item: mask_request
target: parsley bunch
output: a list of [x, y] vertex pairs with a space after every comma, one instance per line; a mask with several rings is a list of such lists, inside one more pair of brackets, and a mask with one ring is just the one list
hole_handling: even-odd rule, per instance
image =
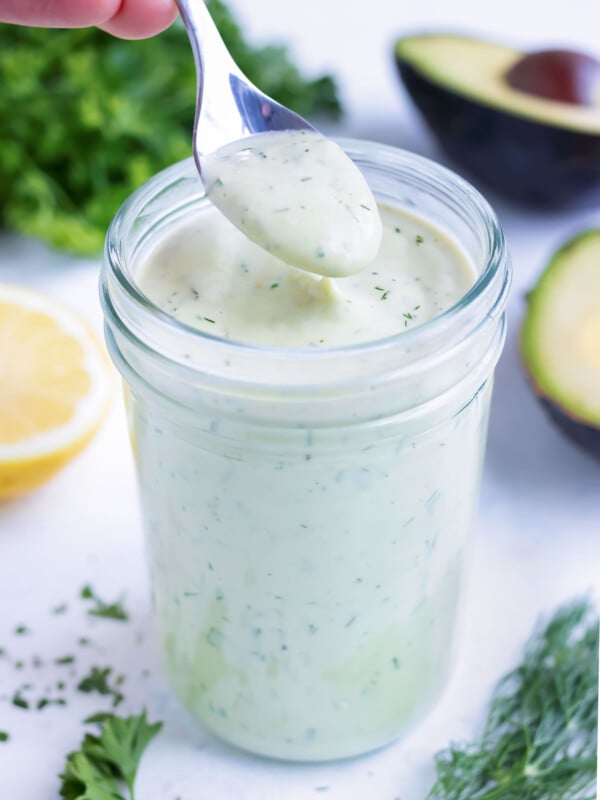
[[[161, 35], [144, 41], [121, 41], [93, 28], [78, 30], [44, 30], [0, 24], [0, 224], [21, 233], [43, 239], [50, 245], [77, 253], [95, 255], [100, 251], [107, 226], [119, 206], [133, 190], [164, 167], [190, 155], [196, 80], [191, 50], [184, 28], [177, 23]], [[209, 8], [231, 53], [251, 80], [272, 96], [305, 115], [324, 113], [337, 116], [341, 110], [333, 81], [328, 75], [313, 81], [305, 79], [291, 61], [285, 47], [251, 47], [222, 0], [208, 0]]]
[[485, 729], [481, 741], [465, 746], [451, 746], [436, 757], [437, 781], [429, 796], [429, 800], [574, 800], [595, 800], [598, 714], [598, 670], [599, 636], [598, 620], [586, 604], [576, 603], [558, 611], [546, 627], [534, 635], [528, 645], [521, 665], [502, 679], [494, 692]]
[[125, 718], [109, 714], [98, 714], [86, 721], [101, 724], [101, 731], [99, 735], [86, 734], [79, 751], [69, 754], [61, 778], [60, 796], [66, 800], [124, 800], [123, 786], [127, 787], [129, 800], [134, 800], [134, 784], [140, 760], [146, 747], [162, 728], [162, 723], [148, 724], [145, 711], [139, 715]]

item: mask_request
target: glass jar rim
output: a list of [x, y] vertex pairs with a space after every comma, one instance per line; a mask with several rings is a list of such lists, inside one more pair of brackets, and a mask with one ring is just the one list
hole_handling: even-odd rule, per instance
[[[499, 317], [503, 313], [510, 282], [509, 261], [504, 234], [495, 213], [480, 193], [466, 181], [445, 167], [422, 156], [391, 146], [365, 140], [335, 138], [336, 142], [360, 165], [361, 161], [382, 170], [402, 169], [419, 178], [427, 192], [436, 191], [455, 205], [458, 199], [485, 236], [485, 254], [481, 271], [472, 287], [452, 306], [429, 321], [383, 338], [329, 348], [289, 347], [250, 344], [221, 338], [188, 325], [167, 314], [146, 297], [129, 275], [123, 255], [123, 239], [140, 210], [169, 186], [198, 174], [192, 158], [173, 165], [154, 176], [133, 193], [119, 209], [107, 232], [105, 251], [105, 265], [101, 281], [101, 295], [106, 316], [119, 323], [143, 349], [194, 371], [203, 370], [183, 361], [158, 343], [173, 335], [218, 350], [224, 361], [236, 355], [266, 362], [291, 362], [300, 372], [303, 365], [360, 358], [364, 360], [376, 352], [381, 357], [401, 345], [405, 354], [431, 344], [434, 352], [458, 341], [455, 332], [462, 329], [469, 336], [484, 319]], [[132, 312], [142, 314], [146, 323], [134, 329], [127, 323], [133, 319]], [[166, 336], [146, 336], [150, 323]], [[410, 368], [414, 359], [408, 358], [404, 364], [395, 363], [395, 368]], [[231, 374], [217, 376], [229, 381]], [[269, 383], [266, 376], [264, 381], [257, 380], [252, 383]], [[480, 312], [472, 318], [476, 306]]]

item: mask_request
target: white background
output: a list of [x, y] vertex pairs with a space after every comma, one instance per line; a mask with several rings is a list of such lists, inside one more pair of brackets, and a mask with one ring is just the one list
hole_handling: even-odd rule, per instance
[[[33, 698], [61, 678], [72, 685], [92, 663], [126, 672], [124, 711], [136, 712], [147, 704], [152, 717], [167, 720], [165, 730], [148, 751], [138, 779], [137, 800], [297, 800], [319, 796], [333, 800], [423, 800], [433, 776], [432, 754], [450, 741], [476, 734], [494, 681], [517, 661], [523, 644], [539, 614], [548, 614], [561, 602], [590, 591], [597, 598], [600, 557], [600, 465], [563, 438], [548, 421], [526, 383], [518, 356], [517, 335], [524, 307], [524, 296], [554, 249], [583, 227], [599, 224], [598, 208], [584, 213], [535, 213], [518, 209], [488, 194], [506, 229], [514, 260], [514, 284], [509, 309], [509, 337], [497, 373], [473, 571], [468, 591], [460, 657], [455, 676], [440, 705], [418, 731], [376, 755], [337, 764], [315, 766], [278, 764], [240, 754], [194, 727], [167, 692], [153, 653], [140, 524], [131, 462], [118, 391], [110, 418], [90, 448], [48, 485], [28, 497], [0, 507], [0, 645], [8, 651], [0, 661], [0, 730], [10, 731], [11, 741], [0, 745], [0, 797], [4, 800], [46, 800], [57, 797], [59, 773], [66, 753], [81, 740], [83, 716], [109, 704], [69, 691], [68, 706], [27, 712], [13, 707], [9, 698], [22, 681], [34, 683]], [[334, 131], [398, 145], [444, 160], [412, 109], [395, 75], [391, 53], [394, 40], [401, 33], [429, 28], [478, 31], [520, 46], [567, 45], [596, 49], [600, 10], [591, 0], [496, 3], [370, 0], [362, 5], [344, 0], [304, 0], [295, 4], [263, 0], [231, 0], [254, 41], [283, 40], [291, 44], [297, 61], [314, 73], [327, 69], [337, 75], [348, 116]], [[0, 239], [0, 279], [32, 284], [76, 306], [100, 330], [101, 323], [96, 290], [98, 264], [47, 253], [42, 246], [5, 237]], [[87, 618], [77, 592], [88, 581], [107, 600], [123, 594], [133, 620], [127, 625]], [[41, 656], [44, 666], [15, 670], [15, 660]], [[74, 667], [55, 666], [52, 659], [71, 654], [78, 655]], [[23, 622], [32, 630], [28, 636], [15, 637], [13, 628]], [[54, 616], [49, 609], [66, 601], [68, 613]], [[94, 641], [87, 649], [76, 644], [82, 634]]]

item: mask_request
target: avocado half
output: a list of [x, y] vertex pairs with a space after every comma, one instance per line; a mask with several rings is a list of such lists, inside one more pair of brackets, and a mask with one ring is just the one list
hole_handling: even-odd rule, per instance
[[533, 290], [528, 297], [528, 306], [521, 332], [521, 349], [524, 362], [532, 383], [544, 406], [565, 433], [600, 460], [600, 228], [584, 232], [565, 244], [553, 257]]
[[453, 160], [491, 188], [525, 204], [550, 207], [561, 207], [592, 204], [600, 200], [600, 106], [585, 106], [544, 98], [515, 89], [508, 83], [507, 74], [526, 54], [513, 48], [467, 36], [444, 34], [425, 34], [403, 37], [395, 43], [395, 60], [402, 80], [410, 96], [446, 152]]

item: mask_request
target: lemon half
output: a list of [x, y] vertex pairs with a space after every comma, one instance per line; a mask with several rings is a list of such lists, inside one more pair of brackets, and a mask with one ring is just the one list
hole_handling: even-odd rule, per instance
[[46, 481], [90, 442], [106, 413], [111, 395], [113, 382], [107, 358], [99, 341], [83, 319], [51, 298], [26, 288], [0, 283], [0, 500], [23, 494]]

